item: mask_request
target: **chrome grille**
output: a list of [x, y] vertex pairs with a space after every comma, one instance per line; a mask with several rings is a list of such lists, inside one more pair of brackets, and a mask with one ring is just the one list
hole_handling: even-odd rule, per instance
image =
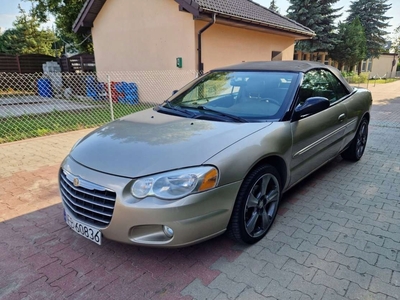
[[[103, 187], [87, 181], [75, 176], [64, 170], [61, 170], [59, 179], [61, 195], [63, 203], [68, 207], [70, 211], [77, 219], [100, 228], [104, 228], [110, 223], [113, 213], [116, 197], [116, 193]], [[80, 185], [76, 186], [76, 185], [78, 180]]]

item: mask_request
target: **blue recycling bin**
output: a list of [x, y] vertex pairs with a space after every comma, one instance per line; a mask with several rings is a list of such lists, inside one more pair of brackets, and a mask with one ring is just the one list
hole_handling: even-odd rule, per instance
[[138, 90], [136, 83], [128, 83], [124, 82], [123, 84], [124, 96], [124, 102], [128, 104], [137, 104], [139, 103]]
[[98, 89], [96, 80], [95, 76], [86, 76], [86, 96], [91, 98], [96, 99], [98, 98]]
[[44, 97], [53, 97], [53, 93], [51, 80], [46, 78], [42, 78], [37, 80], [37, 87], [39, 96]]

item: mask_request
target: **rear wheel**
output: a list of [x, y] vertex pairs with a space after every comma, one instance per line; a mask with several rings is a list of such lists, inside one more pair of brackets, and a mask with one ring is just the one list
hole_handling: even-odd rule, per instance
[[356, 135], [352, 141], [348, 149], [347, 149], [341, 154], [342, 158], [347, 160], [354, 161], [358, 161], [362, 156], [365, 150], [366, 145], [368, 136], [368, 122], [366, 118], [363, 118], [361, 122], [357, 131]]
[[251, 171], [244, 180], [237, 196], [230, 223], [228, 229], [229, 235], [236, 240], [240, 242], [251, 244], [255, 243], [260, 240], [265, 236], [272, 224], [276, 216], [281, 195], [280, 175], [274, 167], [269, 165], [262, 165]]

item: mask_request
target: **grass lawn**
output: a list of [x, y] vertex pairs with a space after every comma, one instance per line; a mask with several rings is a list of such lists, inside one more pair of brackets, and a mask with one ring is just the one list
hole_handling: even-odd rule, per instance
[[375, 80], [373, 79], [369, 80], [369, 84], [373, 83], [373, 84], [377, 83], [375, 84], [382, 84], [389, 83], [399, 80], [394, 78], [390, 78], [388, 79], [379, 79]]
[[[111, 121], [110, 107], [106, 105], [89, 109], [74, 111], [55, 111], [46, 114], [34, 115], [30, 114], [17, 117], [0, 118], [0, 143], [4, 143], [29, 138], [59, 133], [88, 128], [96, 127]], [[149, 108], [155, 106], [149, 104], [131, 105], [118, 103], [113, 105], [114, 111], [114, 118], [116, 119], [134, 112]]]

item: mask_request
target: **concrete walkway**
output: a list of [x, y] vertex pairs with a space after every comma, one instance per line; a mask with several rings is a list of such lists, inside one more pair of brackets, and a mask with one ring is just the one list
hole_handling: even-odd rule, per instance
[[[13, 117], [23, 116], [27, 114], [43, 114], [50, 113], [56, 111], [69, 111], [74, 110], [74, 111], [87, 109], [94, 108], [99, 105], [92, 100], [84, 102], [78, 102], [70, 101], [63, 99], [52, 98], [48, 98], [32, 95], [30, 96], [24, 96], [5, 98], [0, 98], [0, 117], [6, 117], [15, 116]], [[99, 103], [102, 105], [107, 105], [107, 103], [103, 104]]]
[[391, 84], [369, 86], [374, 98], [369, 140], [365, 155], [360, 162], [353, 164], [338, 159], [323, 168], [285, 195], [275, 225], [261, 242], [252, 246], [238, 245], [223, 236], [199, 245], [182, 249], [168, 250], [135, 247], [107, 241], [100, 247], [72, 232], [64, 223], [57, 184], [57, 174], [61, 161], [75, 142], [91, 130], [85, 130], [0, 145], [0, 299], [245, 299], [400, 299], [400, 81]]

